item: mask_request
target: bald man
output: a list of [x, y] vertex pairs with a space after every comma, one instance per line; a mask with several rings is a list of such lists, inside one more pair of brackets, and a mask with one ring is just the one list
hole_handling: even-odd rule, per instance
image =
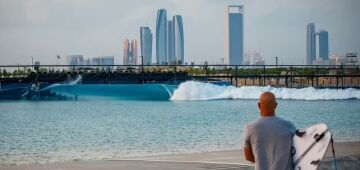
[[249, 123], [245, 126], [244, 131], [244, 151], [245, 159], [255, 163], [255, 170], [284, 170], [293, 169], [291, 154], [292, 137], [295, 133], [296, 129], [294, 125], [289, 121], [280, 118], [275, 116], [275, 110], [277, 106], [276, 98], [273, 93], [269, 92], [264, 92], [260, 97], [258, 104], [260, 111], [260, 117]]

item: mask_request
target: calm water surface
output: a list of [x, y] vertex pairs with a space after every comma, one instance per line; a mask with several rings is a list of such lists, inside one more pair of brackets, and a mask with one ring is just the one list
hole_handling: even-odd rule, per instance
[[[258, 117], [257, 100], [220, 100], [198, 101], [128, 101], [113, 100], [51, 101], [0, 101], [0, 164], [7, 165], [12, 164], [58, 162], [80, 160], [119, 159], [125, 157], [144, 156], [177, 153], [187, 153], [234, 149], [242, 149], [242, 131], [245, 123]], [[293, 121], [296, 126], [300, 128], [321, 122], [325, 122], [330, 127], [336, 141], [360, 141], [360, 100], [317, 100], [313, 101], [297, 100], [278, 100], [278, 116]]]

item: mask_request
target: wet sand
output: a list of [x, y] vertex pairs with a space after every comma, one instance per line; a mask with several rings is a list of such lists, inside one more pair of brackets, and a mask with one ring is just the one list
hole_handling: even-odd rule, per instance
[[[184, 154], [168, 155], [145, 157], [141, 157], [118, 160], [81, 161], [61, 163], [37, 164], [32, 164], [8, 166], [0, 166], [0, 170], [95, 170], [99, 169], [104, 170], [140, 170], [144, 169], [149, 170], [180, 170], [184, 169], [193, 170], [200, 170], [211, 169], [226, 170], [243, 169], [245, 170], [254, 168], [253, 164], [244, 160], [243, 155], [241, 150], [232, 150], [228, 151], [221, 151], [202, 153]], [[360, 169], [360, 141], [356, 142], [345, 142], [335, 143], [335, 148], [337, 164], [337, 169]], [[320, 165], [319, 169], [333, 169], [333, 162], [331, 148], [330, 146], [329, 149]]]

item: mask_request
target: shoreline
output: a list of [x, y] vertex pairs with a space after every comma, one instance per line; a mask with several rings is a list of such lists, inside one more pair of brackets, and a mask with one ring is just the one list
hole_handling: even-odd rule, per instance
[[[218, 151], [197, 153], [179, 154], [175, 154], [154, 156], [136, 157], [123, 159], [105, 160], [82, 161], [64, 162], [40, 164], [25, 164], [4, 166], [0, 166], [1, 170], [25, 170], [66, 169], [70, 170], [101, 169], [113, 170], [118, 169], [146, 169], [153, 170], [158, 169], [162, 170], [169, 169], [212, 169], [254, 169], [253, 164], [244, 160], [242, 150], [234, 150]], [[337, 161], [338, 169], [360, 169], [360, 141], [353, 141], [351, 142], [338, 142], [334, 143], [336, 157]], [[320, 165], [320, 169], [332, 168], [333, 161], [332, 158], [331, 146], [330, 145]]]

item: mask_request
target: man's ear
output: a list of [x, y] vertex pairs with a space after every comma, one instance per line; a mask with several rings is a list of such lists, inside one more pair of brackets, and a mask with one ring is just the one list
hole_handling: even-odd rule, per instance
[[260, 102], [258, 102], [258, 108], [261, 109]]
[[276, 101], [275, 104], [275, 108], [276, 108], [278, 103]]

